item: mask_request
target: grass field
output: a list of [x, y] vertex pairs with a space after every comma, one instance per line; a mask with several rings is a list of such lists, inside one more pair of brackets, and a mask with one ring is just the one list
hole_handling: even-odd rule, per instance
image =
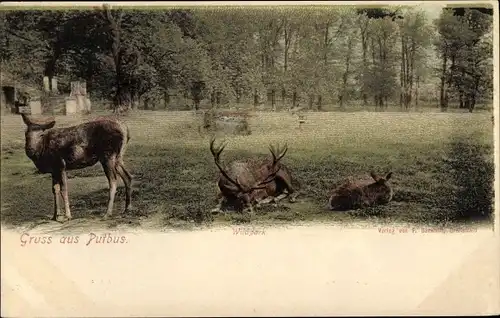
[[[197, 122], [192, 112], [138, 111], [123, 118], [129, 125], [132, 137], [125, 156], [125, 161], [134, 177], [133, 203], [136, 209], [127, 216], [104, 221], [101, 217], [106, 209], [108, 186], [100, 165], [82, 170], [69, 172], [69, 195], [74, 219], [58, 229], [140, 227], [160, 229], [172, 227], [190, 228], [201, 225], [246, 223], [261, 224], [312, 221], [348, 222], [363, 219], [371, 222], [446, 223], [454, 221], [489, 219], [481, 216], [491, 213], [494, 175], [493, 150], [493, 125], [490, 112], [470, 113], [320, 112], [306, 113], [306, 122], [299, 131], [297, 117], [285, 112], [255, 112], [250, 120], [251, 136], [227, 136], [228, 145], [222, 156], [222, 162], [253, 155], [268, 156], [268, 143], [288, 141], [289, 150], [283, 161], [291, 168], [303, 187], [297, 203], [292, 204], [285, 200], [276, 207], [262, 207], [251, 219], [247, 214], [229, 213], [212, 216], [209, 211], [216, 205], [216, 181], [217, 171], [208, 148], [209, 136], [199, 134]], [[36, 174], [34, 166], [24, 153], [24, 125], [20, 116], [2, 115], [1, 218], [4, 225], [31, 229], [56, 223], [51, 221], [53, 200], [49, 175]], [[391, 182], [395, 191], [394, 200], [386, 206], [347, 212], [333, 212], [325, 210], [328, 194], [334, 183], [350, 175], [366, 175], [372, 169], [380, 173], [393, 170]], [[77, 118], [57, 117], [56, 128], [78, 123], [94, 116]], [[124, 193], [121, 182], [115, 202], [115, 215], [119, 214], [124, 204]]]

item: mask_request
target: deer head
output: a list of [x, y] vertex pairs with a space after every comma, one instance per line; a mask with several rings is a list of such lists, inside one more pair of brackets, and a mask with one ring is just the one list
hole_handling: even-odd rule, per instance
[[374, 180], [375, 182], [379, 184], [383, 184], [390, 179], [392, 175], [392, 171], [388, 173], [387, 173], [385, 177], [382, 177], [376, 174], [376, 173], [372, 171], [371, 170], [370, 175]]
[[286, 153], [288, 148], [286, 144], [284, 148], [277, 151], [274, 146], [270, 145], [269, 149], [272, 155], [272, 162], [268, 163], [267, 168], [263, 174], [259, 176], [258, 180], [251, 180], [255, 182], [250, 182], [246, 176], [237, 176], [234, 178], [230, 177], [220, 163], [220, 155], [225, 148], [226, 143], [222, 143], [219, 147], [215, 147], [215, 138], [212, 138], [210, 144], [210, 149], [214, 159], [214, 161], [219, 170], [228, 182], [232, 184], [231, 190], [240, 195], [247, 195], [253, 191], [266, 188], [267, 184], [273, 181], [280, 169], [279, 162], [284, 156]]

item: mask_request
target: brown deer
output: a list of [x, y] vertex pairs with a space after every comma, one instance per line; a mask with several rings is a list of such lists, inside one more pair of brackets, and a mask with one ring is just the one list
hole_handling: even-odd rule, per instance
[[254, 195], [257, 206], [271, 202], [277, 203], [286, 197], [288, 197], [290, 203], [296, 202], [296, 199], [299, 194], [300, 187], [300, 183], [294, 178], [292, 176], [290, 169], [284, 164], [281, 161], [279, 164], [280, 168], [275, 177], [274, 180], [266, 184], [264, 189], [256, 189]]
[[64, 203], [65, 215], [68, 220], [72, 219], [68, 197], [68, 186], [67, 171], [93, 166], [100, 161], [109, 183], [109, 199], [106, 213], [104, 218], [111, 216], [117, 187], [117, 174], [123, 180], [126, 190], [126, 198], [125, 211], [131, 209], [131, 193], [132, 177], [125, 167], [123, 161], [124, 152], [130, 138], [129, 129], [125, 124], [111, 118], [101, 118], [74, 126], [63, 128], [53, 128], [56, 122], [53, 117], [42, 119], [35, 119], [28, 115], [21, 114], [23, 120], [27, 127], [25, 134], [25, 153], [33, 162], [40, 173], [50, 173], [52, 177], [52, 189], [54, 200], [54, 214], [52, 220], [57, 220], [60, 208], [60, 195]]
[[378, 205], [388, 204], [392, 200], [393, 194], [393, 190], [387, 181], [392, 177], [392, 172], [390, 172], [384, 177], [379, 176], [372, 171], [369, 178], [354, 180], [351, 178], [344, 182], [337, 185], [332, 192], [329, 199], [327, 207], [331, 210], [337, 210], [342, 211], [351, 210]]
[[220, 173], [217, 183], [219, 191], [218, 196], [218, 204], [216, 208], [212, 210], [213, 213], [220, 212], [222, 205], [225, 201], [234, 201], [253, 212], [253, 204], [259, 205], [271, 197], [276, 202], [285, 197], [285, 190], [290, 198], [290, 202], [294, 202], [298, 193], [292, 184], [293, 182], [297, 187], [299, 183], [292, 179], [290, 171], [285, 165], [280, 162], [286, 153], [288, 149], [286, 145], [281, 149], [276, 150], [273, 146], [268, 147], [272, 156], [272, 160], [259, 160], [233, 161], [226, 170], [220, 165], [220, 155], [227, 144], [224, 144], [216, 148], [214, 145], [216, 139], [212, 138], [210, 145], [210, 149]]

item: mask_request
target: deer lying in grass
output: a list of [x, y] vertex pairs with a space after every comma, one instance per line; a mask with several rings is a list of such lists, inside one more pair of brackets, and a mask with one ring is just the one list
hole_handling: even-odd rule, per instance
[[220, 156], [226, 145], [221, 145], [216, 149], [214, 145], [216, 139], [212, 138], [210, 145], [210, 149], [220, 173], [217, 183], [219, 190], [217, 207], [212, 210], [213, 213], [220, 212], [223, 202], [231, 200], [248, 209], [253, 213], [253, 204], [259, 205], [263, 203], [267, 200], [277, 202], [287, 196], [290, 196], [290, 202], [294, 202], [298, 193], [292, 184], [299, 185], [296, 181], [292, 179], [290, 171], [285, 165], [280, 162], [288, 150], [287, 146], [277, 151], [272, 145], [269, 149], [272, 155], [272, 160], [268, 160], [260, 161], [256, 160], [234, 161], [230, 164], [227, 171], [220, 165]]
[[60, 208], [60, 195], [63, 200], [66, 219], [72, 219], [68, 197], [68, 181], [66, 171], [80, 169], [92, 166], [100, 161], [109, 183], [109, 199], [105, 218], [111, 216], [117, 187], [117, 175], [121, 177], [126, 187], [126, 197], [125, 212], [131, 208], [131, 190], [132, 176], [126, 169], [123, 162], [123, 157], [127, 143], [130, 139], [128, 127], [123, 123], [110, 119], [104, 118], [65, 128], [53, 128], [56, 123], [54, 117], [37, 120], [26, 114], [21, 114], [23, 120], [27, 127], [25, 134], [25, 154], [30, 158], [41, 173], [50, 173], [52, 177], [52, 190], [54, 198], [54, 214], [52, 220], [57, 220]]
[[354, 180], [350, 179], [345, 182], [338, 185], [331, 193], [327, 207], [331, 210], [345, 211], [378, 205], [388, 204], [392, 199], [393, 193], [392, 187], [386, 182], [392, 177], [392, 172], [389, 172], [385, 177], [381, 177], [372, 172], [370, 174], [371, 178]]

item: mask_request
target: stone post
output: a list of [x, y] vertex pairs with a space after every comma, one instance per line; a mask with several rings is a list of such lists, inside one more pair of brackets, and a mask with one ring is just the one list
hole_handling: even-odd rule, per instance
[[41, 115], [42, 113], [42, 108], [41, 101], [39, 100], [32, 100], [29, 102], [30, 114], [33, 115]]
[[88, 97], [87, 96], [86, 86], [86, 82], [73, 81], [75, 82], [71, 82], [71, 90], [70, 97], [75, 98], [77, 107], [76, 105], [77, 112], [90, 111], [90, 101]]
[[48, 76], [44, 76], [43, 79], [43, 83], [44, 91], [46, 92], [50, 92], [50, 85], [49, 78]]
[[57, 80], [54, 76], [51, 80], [52, 91], [51, 89], [51, 91], [55, 93], [58, 93]]
[[65, 99], [65, 108], [64, 115], [68, 115], [77, 113], [78, 111], [76, 98], [72, 97], [69, 97]]

